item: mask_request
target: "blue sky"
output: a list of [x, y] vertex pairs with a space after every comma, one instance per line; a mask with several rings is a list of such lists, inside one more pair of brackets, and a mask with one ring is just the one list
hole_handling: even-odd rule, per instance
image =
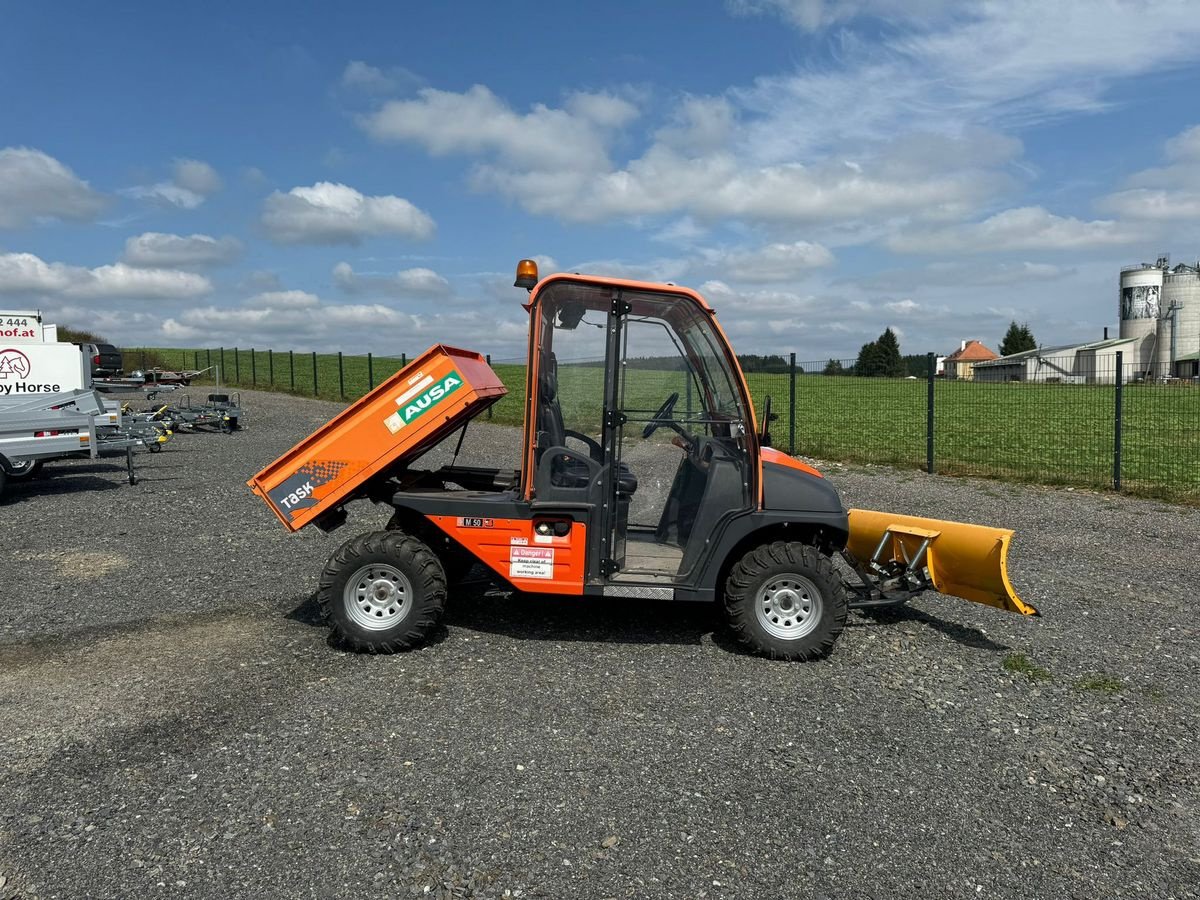
[[891, 325], [906, 352], [950, 351], [968, 337], [996, 346], [1010, 319], [1028, 322], [1044, 345], [1091, 338], [1115, 323], [1118, 268], [1170, 251], [1180, 261], [1200, 256], [1200, 15], [1186, 2], [971, 3], [936, 0], [695, 0], [649, 4], [443, 3], [7, 4], [0, 45], [0, 309], [42, 308], [49, 319], [95, 329], [122, 345], [245, 346], [410, 354], [440, 340], [505, 357], [521, 355], [526, 323], [511, 271], [520, 256], [538, 257], [543, 268], [676, 281], [705, 292], [741, 352], [797, 352], [802, 360], [849, 355]]

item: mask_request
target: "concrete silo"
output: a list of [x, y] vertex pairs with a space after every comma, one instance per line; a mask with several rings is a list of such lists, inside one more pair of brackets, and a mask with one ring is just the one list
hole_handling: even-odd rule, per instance
[[1123, 268], [1120, 274], [1120, 283], [1118, 312], [1120, 338], [1136, 340], [1138, 350], [1136, 359], [1126, 360], [1127, 364], [1136, 362], [1138, 371], [1146, 372], [1157, 358], [1157, 339], [1162, 305], [1161, 298], [1167, 260], [1164, 256], [1154, 264], [1142, 264]]
[[1200, 263], [1193, 265], [1179, 265], [1163, 272], [1156, 346], [1154, 354], [1154, 370], [1156, 375], [1172, 375], [1180, 377], [1194, 377], [1200, 373]]

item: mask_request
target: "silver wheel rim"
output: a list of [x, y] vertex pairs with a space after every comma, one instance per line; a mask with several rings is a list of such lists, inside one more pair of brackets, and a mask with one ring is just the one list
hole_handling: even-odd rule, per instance
[[412, 588], [410, 580], [396, 566], [380, 563], [373, 563], [359, 569], [347, 580], [343, 593], [344, 608], [352, 621], [364, 629], [374, 631], [385, 630], [395, 626], [407, 616], [412, 604]]
[[757, 594], [755, 607], [758, 622], [770, 636], [783, 640], [796, 640], [806, 636], [815, 630], [821, 618], [823, 602], [821, 594], [812, 581], [803, 576], [791, 573], [772, 577]]

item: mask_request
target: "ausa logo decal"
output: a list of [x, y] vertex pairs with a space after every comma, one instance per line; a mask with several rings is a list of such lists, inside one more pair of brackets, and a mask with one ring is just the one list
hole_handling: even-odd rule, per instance
[[462, 386], [464, 380], [456, 370], [452, 371], [438, 380], [429, 379], [423, 390], [409, 393], [397, 399], [399, 410], [385, 421], [392, 434], [412, 422]]

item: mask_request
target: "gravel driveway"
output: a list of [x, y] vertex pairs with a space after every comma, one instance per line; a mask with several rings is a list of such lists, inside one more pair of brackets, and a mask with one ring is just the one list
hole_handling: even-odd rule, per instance
[[[1036, 621], [933, 595], [888, 623], [854, 617], [830, 659], [814, 664], [775, 663], [740, 653], [709, 608], [658, 603], [507, 597], [479, 589], [452, 599], [441, 640], [405, 656], [361, 657], [331, 647], [310, 598], [323, 562], [338, 543], [387, 519], [382, 511], [361, 505], [341, 532], [288, 534], [242, 482], [336, 411], [338, 405], [247, 391], [244, 432], [179, 436], [162, 454], [139, 456], [142, 484], [130, 488], [116, 463], [55, 463], [38, 484], [13, 488], [0, 509], [0, 897], [522, 897], [527, 898], [1200, 897], [1200, 642], [1195, 618], [1200, 511], [1122, 497], [837, 465], [825, 467], [849, 504], [1016, 528], [1011, 571], [1019, 592], [1045, 613]], [[462, 462], [516, 461], [517, 431], [481, 423], [468, 432]]]

